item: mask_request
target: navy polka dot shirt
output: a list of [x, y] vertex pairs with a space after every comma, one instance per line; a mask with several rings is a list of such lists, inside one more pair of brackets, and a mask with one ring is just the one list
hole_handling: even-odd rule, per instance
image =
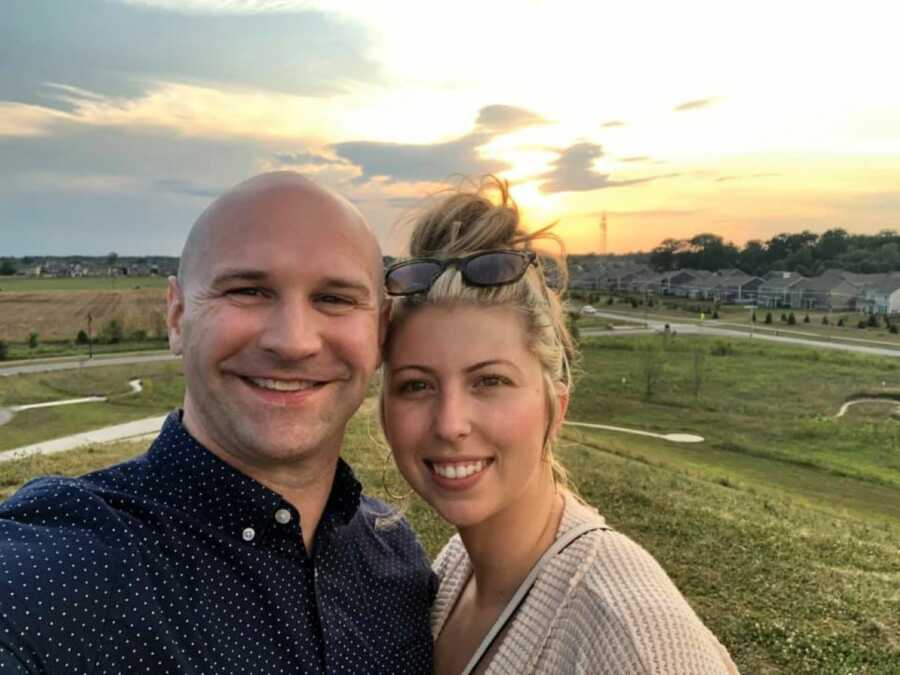
[[428, 619], [436, 584], [426, 557], [409, 526], [378, 501], [364, 497], [351, 469], [342, 461], [315, 539], [314, 555], [308, 556], [303, 544], [298, 512], [278, 495], [213, 456], [184, 430], [178, 412], [171, 414], [146, 456], [76, 479], [53, 477], [34, 480], [0, 506], [0, 673], [189, 673], [204, 674], [391, 673], [432, 673], [432, 644]]

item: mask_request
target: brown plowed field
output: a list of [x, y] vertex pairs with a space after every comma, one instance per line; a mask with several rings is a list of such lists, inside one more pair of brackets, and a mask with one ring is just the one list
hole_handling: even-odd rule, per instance
[[165, 333], [165, 289], [140, 289], [133, 290], [96, 292], [92, 291], [28, 292], [0, 293], [0, 339], [10, 341], [25, 341], [31, 332], [37, 332], [41, 340], [70, 339], [74, 340], [79, 330], [87, 330], [87, 317], [90, 312], [93, 318], [93, 335], [98, 335], [105, 324], [114, 318], [123, 322], [126, 333], [138, 329], [146, 330], [149, 337]]

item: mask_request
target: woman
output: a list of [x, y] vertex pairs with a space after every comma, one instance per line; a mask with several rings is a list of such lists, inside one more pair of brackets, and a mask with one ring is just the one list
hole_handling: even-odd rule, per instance
[[[553, 444], [569, 402], [573, 350], [557, 292], [550, 288], [531, 246], [536, 239], [551, 237], [545, 230], [529, 236], [522, 228], [504, 182], [490, 178], [475, 192], [456, 192], [426, 212], [416, 223], [410, 246], [412, 258], [388, 268], [385, 287], [392, 297], [385, 353], [382, 422], [398, 468], [412, 487], [458, 531], [434, 562], [441, 584], [432, 614], [436, 673], [720, 673], [737, 672], [726, 651], [707, 630], [653, 558], [637, 544], [607, 527], [596, 511], [580, 502], [569, 489], [565, 472], [553, 457]], [[499, 205], [488, 200], [486, 192], [499, 191]]]

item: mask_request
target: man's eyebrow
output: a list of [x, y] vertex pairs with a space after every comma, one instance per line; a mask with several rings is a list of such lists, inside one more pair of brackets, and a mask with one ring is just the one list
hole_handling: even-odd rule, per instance
[[339, 278], [334, 277], [322, 279], [321, 288], [339, 290], [356, 291], [364, 294], [368, 296], [372, 293], [371, 285], [364, 282], [345, 278]]
[[264, 270], [254, 269], [249, 269], [233, 268], [224, 270], [214, 276], [213, 281], [214, 285], [236, 281], [256, 281], [265, 280], [269, 275]]

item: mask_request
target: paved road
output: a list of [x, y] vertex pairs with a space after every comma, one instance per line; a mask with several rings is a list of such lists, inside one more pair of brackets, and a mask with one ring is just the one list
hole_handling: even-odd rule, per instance
[[[738, 338], [749, 338], [802, 346], [869, 354], [883, 356], [900, 357], [900, 350], [896, 349], [874, 347], [785, 336], [776, 336], [748, 330], [720, 328], [715, 320], [709, 320], [702, 327], [696, 324], [669, 322], [650, 319], [647, 322], [650, 331], [662, 332], [667, 322], [672, 331], [682, 335], [690, 334]], [[620, 334], [637, 333], [641, 330], [629, 328], [610, 331], [585, 328], [580, 333], [585, 336], [607, 336]], [[613, 319], [626, 318], [635, 321], [635, 316], [598, 311], [595, 316]]]
[[158, 354], [98, 358], [92, 359], [84, 359], [72, 361], [31, 363], [18, 361], [19, 365], [0, 367], [0, 377], [13, 375], [48, 372], [91, 367], [99, 367], [174, 360], [181, 358], [168, 353]]

